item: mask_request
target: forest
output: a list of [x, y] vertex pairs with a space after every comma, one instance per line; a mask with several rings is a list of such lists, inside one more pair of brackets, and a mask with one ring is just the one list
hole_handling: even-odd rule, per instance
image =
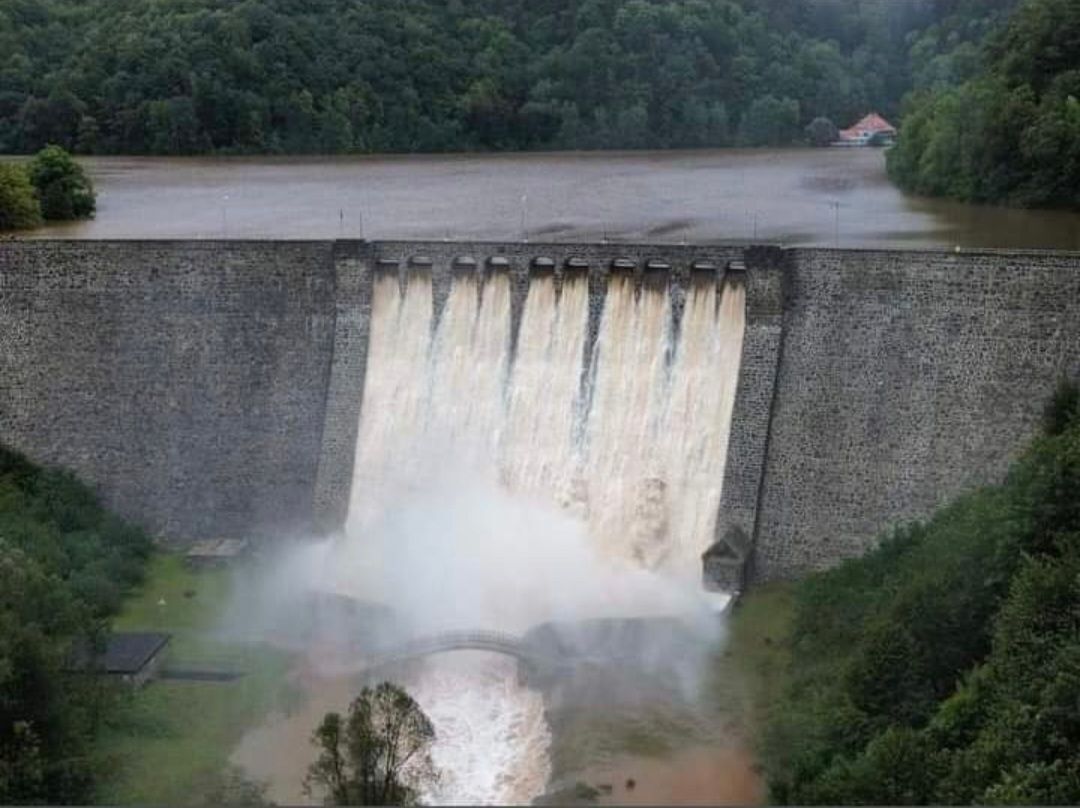
[[906, 190], [976, 202], [1003, 203], [1026, 207], [1080, 208], [1080, 0], [1025, 0], [1007, 22], [990, 28], [979, 47], [965, 48], [967, 66], [952, 77], [957, 80], [921, 86], [906, 102], [899, 146], [889, 154], [888, 167], [891, 178]]
[[821, 116], [846, 127], [871, 109], [895, 117], [907, 92], [967, 79], [978, 60], [977, 42], [1017, 0], [408, 0], [0, 0], [0, 153], [32, 153], [51, 143], [77, 153], [174, 154], [421, 152], [456, 150], [646, 148], [792, 144], [804, 140], [806, 126]]
[[1080, 391], [1065, 383], [1046, 410], [1043, 433], [1013, 467], [1004, 483], [965, 495], [924, 522], [897, 529], [875, 551], [796, 584], [780, 696], [767, 705], [761, 753], [773, 802], [789, 804], [1078, 804], [1080, 798]]
[[93, 800], [98, 779], [106, 768], [94, 742], [120, 697], [115, 687], [94, 676], [71, 671], [76, 646], [103, 648], [111, 616], [119, 609], [125, 594], [140, 581], [153, 544], [145, 533], [103, 510], [93, 492], [67, 472], [36, 466], [17, 453], [0, 446], [0, 804], [82, 804]]

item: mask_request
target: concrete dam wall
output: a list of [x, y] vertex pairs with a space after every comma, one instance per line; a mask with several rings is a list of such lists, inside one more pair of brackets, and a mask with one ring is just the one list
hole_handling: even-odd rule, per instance
[[695, 288], [735, 283], [745, 290], [745, 326], [715, 537], [742, 535], [755, 578], [788, 577], [864, 551], [891, 523], [926, 515], [956, 493], [997, 479], [1033, 433], [1043, 404], [1061, 373], [1080, 373], [1080, 256], [1043, 253], [864, 252], [720, 246], [347, 242], [12, 242], [0, 243], [0, 439], [40, 462], [66, 466], [95, 487], [110, 506], [173, 541], [210, 536], [281, 534], [338, 527], [347, 514], [369, 351], [373, 290], [379, 279], [430, 278], [433, 329], [437, 328], [457, 278], [507, 278], [510, 354], [515, 357], [528, 290], [537, 278], [584, 283], [588, 294], [579, 398], [585, 402], [609, 289], [615, 283], [665, 296], [672, 343], [678, 345], [686, 303]]

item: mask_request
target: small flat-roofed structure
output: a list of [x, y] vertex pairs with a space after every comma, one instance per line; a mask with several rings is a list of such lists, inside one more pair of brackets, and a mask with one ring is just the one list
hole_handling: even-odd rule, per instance
[[155, 632], [118, 632], [110, 635], [105, 650], [92, 658], [85, 647], [75, 651], [70, 669], [75, 671], [94, 672], [116, 677], [128, 684], [139, 687], [156, 676], [160, 669], [164, 651], [171, 638], [170, 634]]
[[247, 539], [227, 538], [198, 541], [185, 553], [185, 560], [189, 567], [196, 568], [205, 568], [223, 566], [245, 553], [248, 547]]
[[750, 544], [747, 535], [738, 527], [732, 527], [702, 554], [703, 572], [703, 582], [706, 590], [727, 592], [736, 597], [744, 585], [745, 570]]

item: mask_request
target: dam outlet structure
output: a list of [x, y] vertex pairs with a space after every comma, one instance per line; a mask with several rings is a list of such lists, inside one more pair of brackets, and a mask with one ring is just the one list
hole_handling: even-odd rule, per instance
[[[414, 257], [397, 265], [385, 260], [373, 272], [367, 362], [349, 500], [347, 533], [363, 533], [392, 497], [425, 480], [427, 468], [453, 469], [459, 476], [487, 478], [512, 494], [550, 502], [583, 522], [599, 552], [686, 578], [700, 575], [700, 554], [713, 541], [741, 350], [745, 291], [741, 273], [728, 277], [714, 264], [700, 267], [676, 286], [669, 266], [648, 266], [639, 273], [627, 258], [592, 290], [597, 302], [591, 319], [589, 274], [584, 266], [531, 261], [526, 273], [515, 278], [508, 263], [454, 259], [445, 278], [432, 274], [429, 262]], [[514, 306], [514, 285], [524, 286], [523, 299]]]
[[39, 462], [67, 467], [97, 490], [109, 506], [173, 543], [220, 536], [294, 535], [364, 524], [387, 489], [440, 466], [482, 470], [508, 491], [544, 499], [584, 525], [603, 550], [651, 568], [705, 563], [712, 585], [731, 590], [751, 580], [786, 578], [865, 552], [891, 525], [926, 516], [957, 493], [998, 480], [1038, 428], [1041, 409], [1060, 377], [1080, 374], [1080, 256], [1072, 253], [826, 250], [745, 245], [562, 244], [324, 241], [11, 241], [0, 242], [0, 439]]

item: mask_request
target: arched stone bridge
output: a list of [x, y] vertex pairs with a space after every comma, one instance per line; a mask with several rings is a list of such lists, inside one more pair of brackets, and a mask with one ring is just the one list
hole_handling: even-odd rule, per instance
[[502, 632], [481, 630], [464, 630], [460, 631], [448, 631], [407, 641], [401, 644], [381, 649], [366, 658], [362, 667], [363, 674], [371, 674], [381, 669], [434, 654], [460, 650], [479, 650], [501, 654], [515, 658], [526, 671], [533, 672], [550, 669], [553, 661], [538, 653], [521, 637]]

